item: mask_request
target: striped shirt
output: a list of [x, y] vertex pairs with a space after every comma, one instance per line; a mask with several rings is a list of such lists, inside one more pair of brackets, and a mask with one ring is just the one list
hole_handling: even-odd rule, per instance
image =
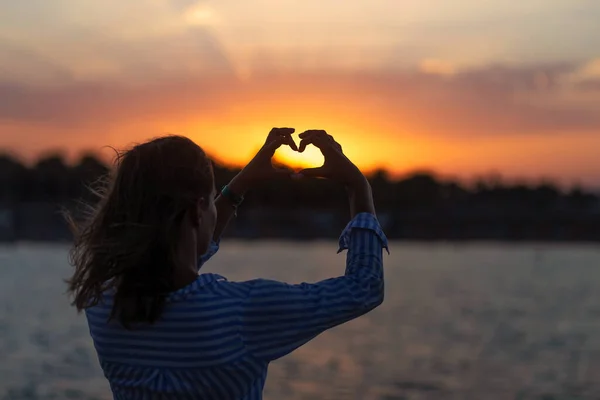
[[[369, 213], [360, 213], [348, 224], [340, 236], [338, 253], [348, 249], [345, 275], [313, 283], [289, 284], [272, 280], [258, 279], [242, 282], [231, 282], [217, 274], [200, 274], [193, 283], [168, 295], [167, 304], [157, 323], [127, 331], [117, 321], [106, 322], [112, 307], [111, 295], [107, 294], [99, 305], [87, 309], [86, 314], [90, 330], [100, 363], [116, 400], [160, 399], [247, 400], [261, 400], [269, 363], [291, 352], [326, 330], [365, 314], [383, 302], [384, 290], [382, 250], [387, 248], [387, 240], [376, 218]], [[199, 260], [199, 268], [219, 249], [218, 243], [213, 243], [208, 253]]]

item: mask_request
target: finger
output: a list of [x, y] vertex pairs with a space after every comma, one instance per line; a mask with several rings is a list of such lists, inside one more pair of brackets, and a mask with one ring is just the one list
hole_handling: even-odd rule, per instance
[[306, 131], [298, 135], [301, 140], [299, 146], [299, 152], [303, 152], [308, 144], [312, 142], [312, 138], [316, 135], [314, 131]]
[[299, 152], [303, 152], [308, 144], [313, 144], [322, 151], [326, 150], [328, 146], [331, 142], [328, 143], [324, 136], [322, 136], [315, 134], [311, 136], [307, 136], [302, 139], [299, 145]]
[[327, 135], [328, 139], [333, 143], [334, 147], [335, 147], [341, 151], [342, 149], [341, 145], [336, 141], [332, 135]]
[[304, 151], [308, 144], [312, 143], [312, 140], [309, 138], [304, 138], [306, 139], [302, 139], [299, 144], [299, 150], [297, 150], [301, 153]]
[[275, 127], [271, 129], [270, 134], [291, 134], [295, 132], [295, 128], [286, 128], [288, 127], [282, 128], [277, 128]]
[[264, 145], [263, 150], [264, 151], [272, 157], [276, 150], [280, 147], [286, 142], [286, 138], [283, 136], [276, 136], [271, 139]]
[[343, 153], [342, 147], [338, 142], [334, 141], [333, 140], [333, 144], [332, 142], [334, 148], [336, 148], [339, 152]]
[[271, 140], [276, 137], [284, 137], [285, 139], [284, 143], [290, 146], [294, 151], [298, 151], [298, 148], [291, 135], [295, 132], [295, 128], [272, 128], [267, 139], [267, 143]]
[[272, 157], [277, 149], [283, 145], [287, 145], [291, 147], [294, 151], [298, 151], [298, 147], [290, 136], [276, 136], [268, 141], [263, 147], [263, 151], [267, 154]]
[[326, 168], [322, 167], [318, 167], [314, 168], [309, 168], [299, 171], [297, 175], [305, 177], [311, 177], [316, 178], [323, 177], [327, 177], [327, 172]]
[[287, 145], [295, 151], [298, 151], [298, 148], [296, 144], [290, 136], [276, 136], [268, 141], [264, 147], [265, 151], [267, 151], [272, 156], [277, 149], [283, 145]]
[[281, 167], [277, 167], [279, 168], [274, 168], [274, 172], [279, 176], [286, 176], [290, 177], [290, 176], [294, 175], [294, 170], [293, 170], [289, 168]]
[[326, 146], [328, 141], [332, 141], [335, 143], [332, 136], [327, 134], [326, 130], [308, 130], [302, 133], [298, 136], [303, 140], [306, 139], [307, 141], [303, 143], [301, 141], [300, 145], [299, 152], [303, 152], [308, 144], [313, 144], [319, 148], [323, 151]]
[[322, 130], [308, 130], [299, 134], [299, 136], [301, 139], [317, 135], [327, 135], [326, 131]]
[[290, 146], [291, 149], [292, 147], [292, 150], [297, 151], [299, 150], [296, 144], [291, 135], [292, 134], [288, 134], [281, 137], [285, 138], [284, 139], [284, 143]]
[[280, 136], [288, 136], [294, 133], [296, 129], [292, 128], [278, 128], [274, 127], [274, 129], [273, 127], [269, 133], [268, 138], [268, 139], [273, 137]]

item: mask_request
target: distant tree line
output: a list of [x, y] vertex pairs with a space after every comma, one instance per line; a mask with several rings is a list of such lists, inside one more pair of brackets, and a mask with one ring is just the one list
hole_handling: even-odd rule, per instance
[[[369, 176], [378, 212], [388, 216], [388, 230], [396, 237], [432, 238], [459, 237], [473, 225], [487, 223], [496, 230], [489, 235], [510, 235], [517, 223], [524, 224], [531, 228], [532, 224], [539, 224], [534, 233], [524, 234], [523, 227], [518, 235], [535, 238], [546, 225], [554, 236], [570, 236], [557, 230], [577, 231], [576, 237], [594, 239], [600, 236], [598, 221], [600, 200], [597, 195], [581, 188], [562, 190], [549, 182], [536, 185], [508, 184], [497, 178], [482, 179], [470, 186], [455, 181], [443, 180], [430, 173], [415, 173], [401, 179], [392, 179], [387, 171], [379, 170]], [[52, 155], [41, 158], [29, 167], [15, 158], [6, 154], [0, 156], [0, 207], [28, 203], [49, 203], [55, 205], [69, 205], [75, 200], [94, 201], [87, 187], [109, 171], [109, 167], [93, 154], [84, 155], [74, 164], [67, 163], [61, 155]], [[298, 181], [280, 179], [263, 185], [247, 194], [244, 209], [270, 210], [286, 214], [308, 209], [344, 215], [347, 211], [344, 188], [325, 180], [309, 179]], [[215, 163], [215, 175], [218, 188], [229, 181], [239, 170]], [[466, 236], [482, 237], [482, 233], [474, 233]], [[506, 226], [509, 221], [513, 224], [511, 228]]]
[[[496, 177], [482, 179], [469, 188], [457, 182], [440, 180], [430, 173], [416, 173], [404, 178], [393, 180], [385, 170], [379, 170], [369, 176], [378, 210], [423, 210], [467, 207], [484, 210], [489, 209], [515, 211], [543, 212], [555, 210], [568, 210], [574, 212], [589, 212], [597, 207], [599, 199], [597, 195], [578, 187], [563, 192], [556, 186], [550, 183], [528, 186], [524, 184], [506, 184]], [[10, 155], [0, 155], [0, 201], [47, 201], [58, 202], [89, 197], [89, 191], [86, 186], [92, 184], [109, 171], [109, 167], [93, 154], [84, 155], [75, 165], [68, 164], [61, 155], [53, 155], [42, 158], [29, 167]], [[344, 190], [339, 186], [323, 180], [290, 181], [284, 178], [263, 185], [260, 190], [251, 191], [245, 205], [283, 208], [304, 207], [328, 209], [337, 207]], [[215, 173], [217, 188], [226, 183], [238, 173], [237, 169], [215, 164]]]

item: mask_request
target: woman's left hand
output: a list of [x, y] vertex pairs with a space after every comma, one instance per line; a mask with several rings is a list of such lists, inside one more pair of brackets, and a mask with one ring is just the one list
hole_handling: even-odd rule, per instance
[[299, 150], [293, 139], [291, 134], [296, 130], [293, 128], [273, 128], [270, 132], [263, 146], [255, 156], [233, 180], [228, 185], [233, 192], [241, 195], [245, 192], [253, 185], [285, 174], [290, 175], [294, 172], [286, 169], [276, 169], [272, 164], [272, 158], [276, 150], [283, 145], [288, 145], [295, 151]]
[[295, 130], [294, 128], [273, 128], [270, 132], [263, 146], [255, 156], [243, 170], [248, 179], [254, 182], [261, 182], [282, 174], [290, 174], [294, 172], [286, 169], [278, 169], [273, 166], [272, 161], [273, 156], [276, 150], [283, 145], [289, 145], [294, 151], [298, 151], [298, 148], [292, 137]]

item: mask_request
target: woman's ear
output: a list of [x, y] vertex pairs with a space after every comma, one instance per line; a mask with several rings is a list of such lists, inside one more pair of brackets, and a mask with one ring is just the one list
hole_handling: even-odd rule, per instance
[[202, 198], [195, 202], [194, 206], [190, 207], [189, 213], [190, 219], [192, 226], [197, 227], [201, 225], [202, 213], [202, 202]]
[[207, 197], [203, 197], [205, 196], [201, 197], [200, 198], [197, 203], [198, 205], [198, 212], [205, 211], [209, 208], [210, 202]]

